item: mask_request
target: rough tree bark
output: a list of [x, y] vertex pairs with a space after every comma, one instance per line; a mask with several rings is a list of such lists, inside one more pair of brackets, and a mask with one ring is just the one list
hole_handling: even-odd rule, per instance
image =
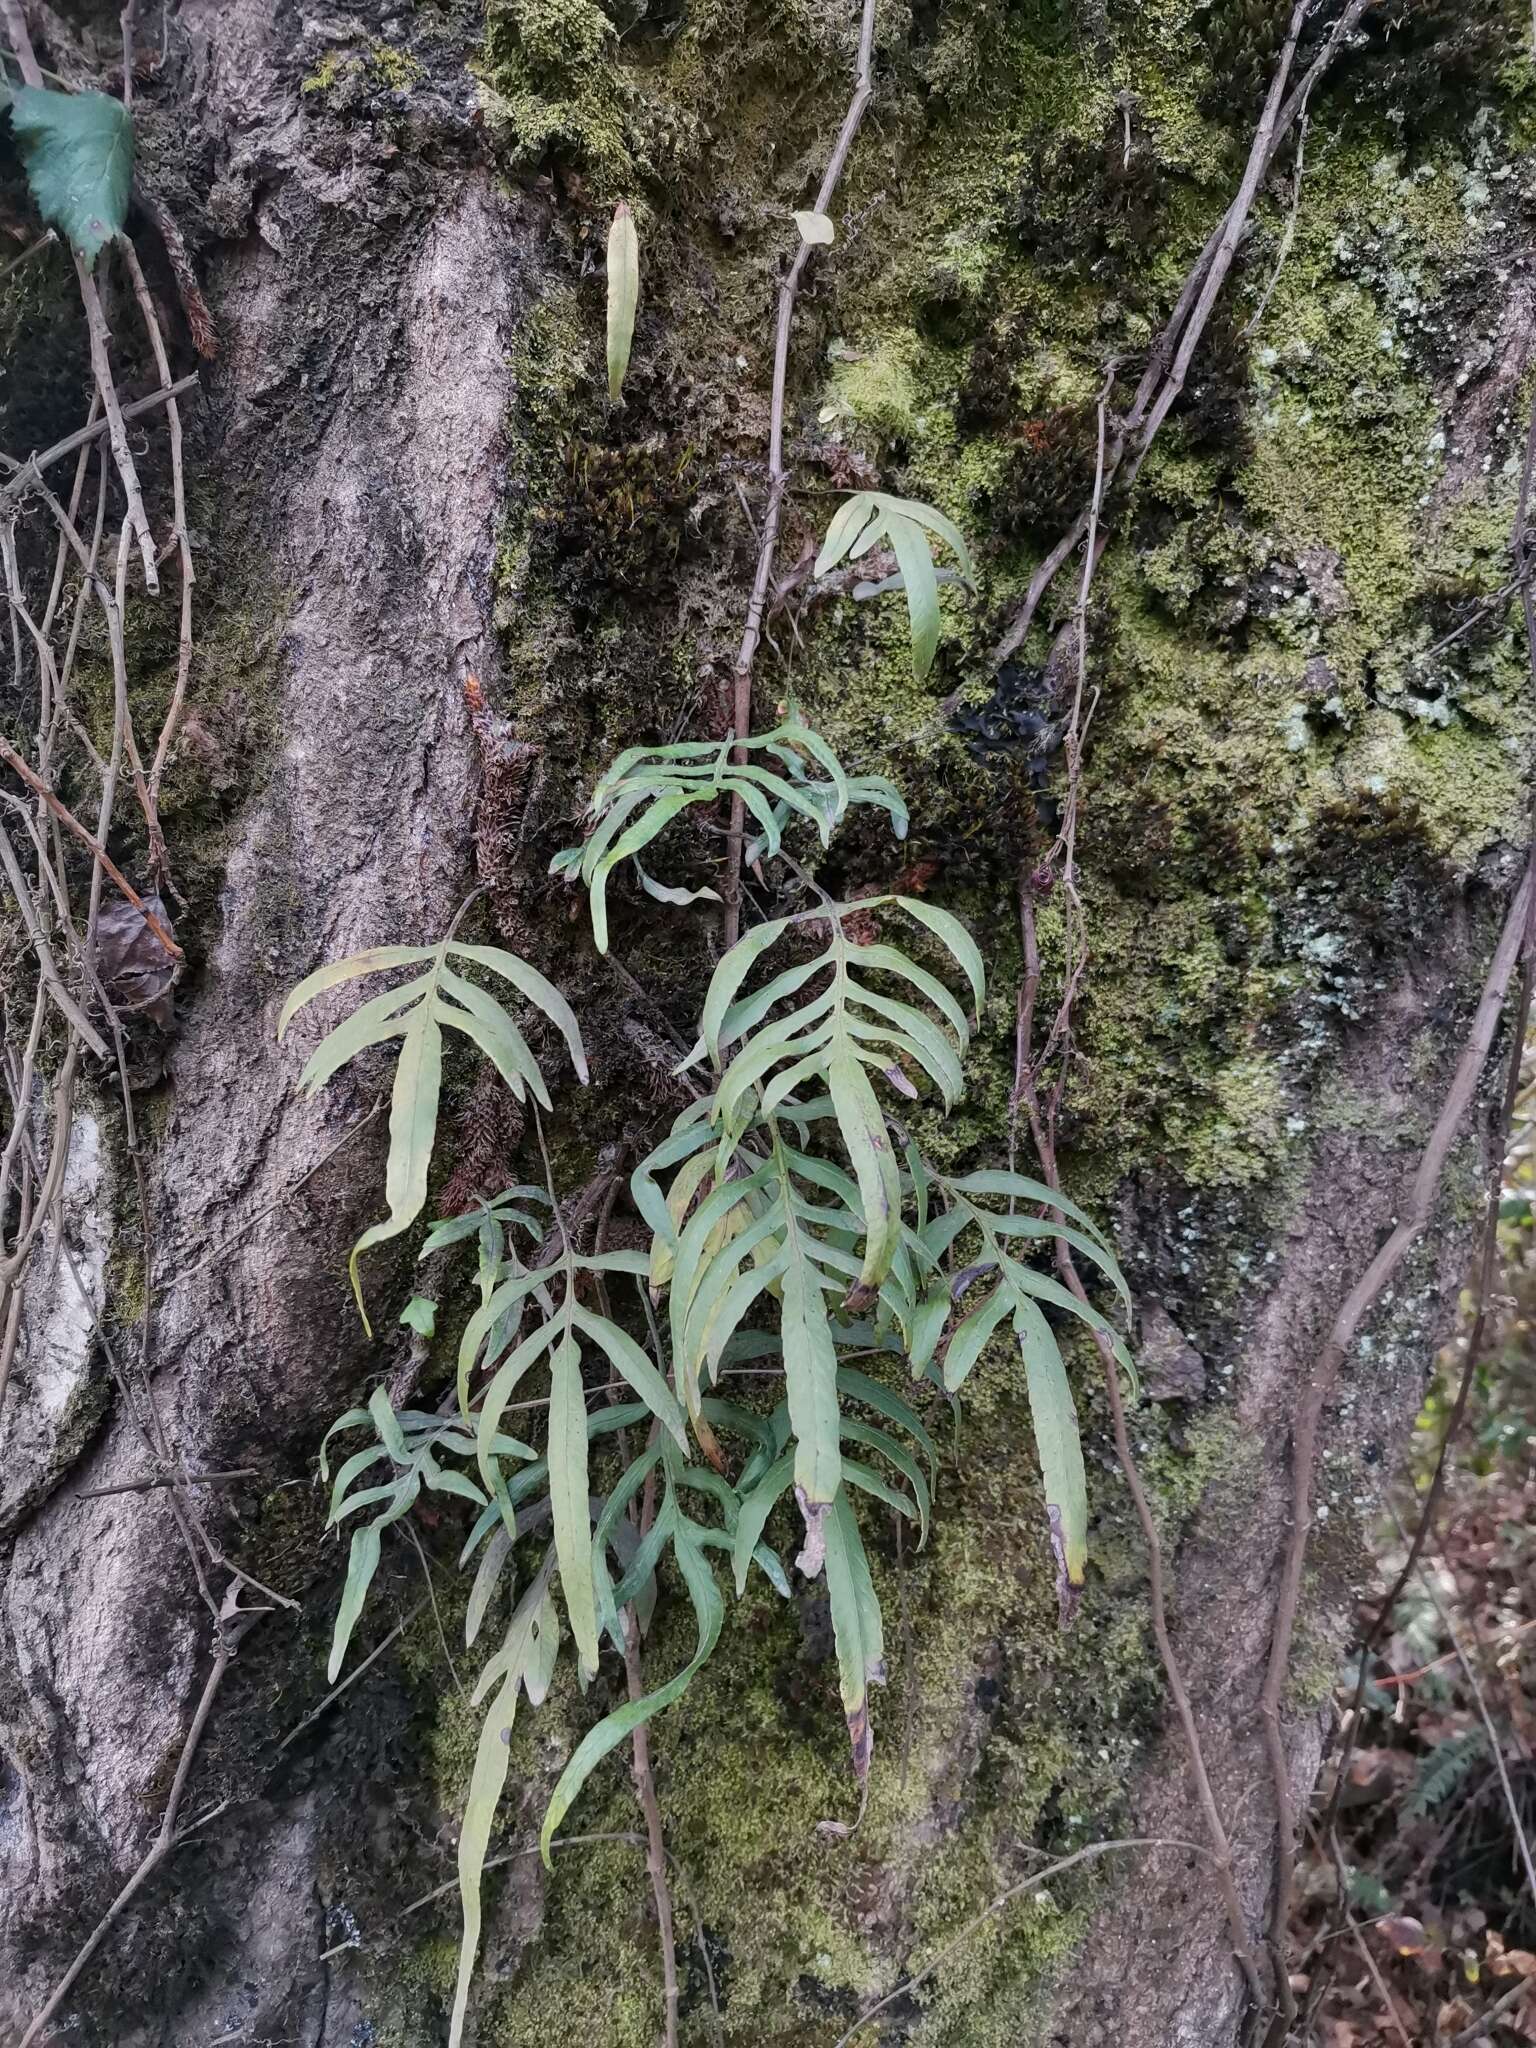
[[[594, 1108], [556, 1140], [573, 1186], [604, 1141], [671, 1113], [656, 1010], [686, 1027], [706, 941], [630, 905], [617, 942], [652, 998], [601, 974], [543, 869], [612, 746], [674, 725], [718, 733], [743, 609], [762, 481], [771, 292], [847, 98], [856, 9], [761, 6], [743, 18], [508, 0], [477, 9], [183, 0], [139, 105], [146, 157], [195, 242], [222, 344], [193, 417], [201, 647], [169, 830], [190, 899], [177, 1033], [150, 1091], [152, 1375], [171, 1438], [194, 1469], [258, 1468], [218, 1509], [229, 1553], [303, 1604], [250, 1634], [219, 1700], [187, 1811], [232, 1803], [158, 1872], [72, 1993], [49, 2038], [99, 2045], [438, 2040], [453, 1900], [368, 1940], [449, 1876], [469, 1738], [428, 1618], [287, 1751], [276, 1745], [319, 1699], [337, 1567], [309, 1481], [320, 1434], [402, 1347], [363, 1343], [340, 1267], [379, 1194], [379, 1120], [326, 1160], [372, 1099], [367, 1080], [302, 1103], [272, 1030], [282, 995], [321, 957], [438, 933], [477, 878], [490, 884], [496, 925], [572, 990], [596, 1040]], [[1289, 1507], [1288, 1428], [1301, 1364], [1387, 1227], [1452, 1065], [1513, 881], [1532, 726], [1507, 605], [1444, 654], [1424, 654], [1504, 581], [1531, 328], [1529, 116], [1508, 73], [1519, 9], [1426, 7], [1348, 53], [1315, 108], [1291, 246], [1293, 153], [1282, 154], [1184, 403], [1115, 529], [1090, 619], [1095, 712], [1079, 846], [1092, 957], [1066, 1123], [1069, 1186], [1112, 1219], [1139, 1297], [1147, 1395], [1135, 1428], [1173, 1555], [1176, 1632], [1255, 1930], [1272, 1883], [1273, 1821], [1256, 1710]], [[1035, 778], [1008, 746], [1052, 716], [1043, 634], [994, 682], [984, 658], [1041, 552], [1084, 504], [1102, 363], [1144, 345], [1236, 183], [1287, 8], [1061, 4], [881, 9], [873, 106], [792, 356], [792, 463], [814, 493], [872, 479], [945, 504], [989, 563], [981, 610], [947, 609], [950, 672], [912, 685], [896, 606], [800, 598], [819, 501], [792, 503], [761, 703], [793, 686], [850, 759], [907, 785], [921, 885], [973, 915], [997, 976], [977, 1111], [950, 1134], [955, 1151], [1005, 1135], [1016, 869], [1037, 833]], [[1095, 1579], [1074, 1637], [1057, 1639], [1026, 1430], [1000, 1365], [943, 1492], [934, 1554], [906, 1564], [903, 1643], [881, 1717], [871, 1818], [845, 1843], [817, 1836], [818, 1819], [851, 1811], [821, 1616], [759, 1611], [655, 1739], [668, 1835], [697, 1895], [730, 2042], [827, 2042], [1043, 1852], [1123, 1833], [1200, 1839], [1185, 1761], [1148, 1644], [1142, 1561], [1085, 1354], [1078, 1383], [1094, 1461]], [[143, 1469], [67, 1267], [42, 1259], [0, 1434], [0, 2027], [20, 2033], [149, 1841], [208, 1665], [210, 1635], [160, 1492], [77, 1499]], [[1238, 2039], [1241, 1988], [1206, 1865], [1165, 1851], [1017, 1907], [883, 2022], [888, 2040], [1218, 2047]], [[1357, 1351], [1327, 1423], [1317, 1550], [1288, 1730], [1298, 1797], [1313, 1783], [1367, 1518], [1454, 1308], [1481, 1157], [1477, 1131], [1456, 1158], [1436, 1231]], [[619, 1844], [496, 1878], [477, 2038], [509, 2045], [567, 2030], [621, 2048], [656, 2038], [657, 1975], [639, 1858]], [[80, 1110], [65, 1224], [114, 1343], [146, 1342], [131, 1179], [107, 1089]], [[628, 415], [602, 407], [600, 233], [618, 195], [640, 207], [646, 285]], [[582, 1703], [557, 1691], [544, 1733], [521, 1731], [507, 1846], [526, 1841]], [[462, 1127], [472, 1171], [512, 1178], [519, 1136], [472, 1094]], [[617, 1765], [582, 1811], [593, 1831], [636, 1825]], [[374, 1628], [419, 1601], [416, 1560], [401, 1550]], [[702, 1978], [686, 1991], [684, 2039], [711, 2038]], [[890, 878], [873, 839], [849, 857], [853, 883]], [[464, 686], [475, 675], [494, 715], [476, 740]], [[1270, 307], [1243, 333], [1286, 242]]]

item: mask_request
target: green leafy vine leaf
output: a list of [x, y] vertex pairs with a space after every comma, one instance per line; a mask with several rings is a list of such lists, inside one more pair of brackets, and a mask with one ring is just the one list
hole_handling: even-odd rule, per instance
[[95, 92], [69, 93], [24, 86], [0, 94], [0, 106], [9, 105], [12, 129], [24, 162], [29, 188], [42, 219], [58, 228], [88, 265], [92, 265], [102, 246], [121, 232], [125, 221], [134, 165], [134, 135], [131, 114], [120, 101]]

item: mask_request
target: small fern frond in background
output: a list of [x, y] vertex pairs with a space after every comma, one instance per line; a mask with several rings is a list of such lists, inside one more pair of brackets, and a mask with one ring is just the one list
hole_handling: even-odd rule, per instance
[[300, 1076], [299, 1088], [311, 1095], [361, 1051], [399, 1039], [400, 1047], [392, 1093], [386, 1178], [387, 1218], [364, 1232], [350, 1254], [349, 1271], [360, 1317], [371, 1336], [357, 1271], [362, 1251], [402, 1234], [417, 1218], [426, 1202], [428, 1171], [436, 1135], [442, 1068], [442, 1032], [445, 1026], [466, 1035], [490, 1059], [519, 1102], [527, 1092], [547, 1108], [549, 1097], [540, 1070], [512, 1016], [495, 997], [459, 971], [459, 963], [479, 967], [506, 981], [562, 1032], [579, 1079], [587, 1081], [586, 1058], [575, 1016], [561, 992], [529, 964], [501, 948], [445, 941], [435, 947], [381, 947], [319, 968], [293, 990], [283, 1007], [276, 1032], [280, 1043], [297, 1012], [324, 992], [353, 980], [410, 965], [423, 970], [416, 978], [370, 999], [330, 1032], [311, 1055]]
[[930, 535], [952, 550], [960, 565], [961, 578], [968, 590], [975, 591], [975, 572], [967, 545], [956, 525], [933, 506], [866, 490], [846, 499], [833, 517], [812, 573], [820, 579], [845, 559], [855, 560], [883, 544], [888, 545], [896, 557], [899, 583], [907, 597], [914, 676], [920, 682], [929, 672], [936, 654], [941, 628], [937, 574], [931, 550]]
[[[375, 1389], [367, 1408], [348, 1411], [333, 1424], [322, 1444], [320, 1462], [322, 1479], [330, 1480], [325, 1446], [337, 1431], [371, 1425], [376, 1442], [348, 1457], [336, 1474], [326, 1527], [336, 1527], [363, 1508], [377, 1506], [380, 1512], [353, 1532], [345, 1585], [334, 1630], [327, 1677], [333, 1684], [342, 1667], [350, 1639], [380, 1561], [382, 1531], [408, 1513], [423, 1489], [459, 1496], [483, 1508], [487, 1496], [465, 1475], [440, 1463], [444, 1455], [464, 1458], [476, 1453], [476, 1442], [454, 1418], [418, 1411], [394, 1412], [382, 1387]], [[498, 1434], [493, 1450], [498, 1459], [534, 1459], [533, 1447]], [[387, 1464], [388, 1477], [354, 1492], [353, 1483], [378, 1464]]]
[[694, 806], [738, 796], [761, 835], [747, 846], [752, 862], [778, 853], [789, 820], [797, 817], [814, 827], [824, 847], [851, 806], [868, 803], [888, 811], [896, 837], [905, 837], [909, 816], [898, 790], [882, 776], [847, 776], [827, 742], [793, 717], [776, 728], [741, 742], [747, 761], [733, 762], [734, 739], [627, 749], [596, 786], [589, 807], [590, 826], [583, 844], [557, 853], [549, 871], [588, 886], [593, 935], [600, 954], [608, 950], [607, 885], [610, 873], [626, 859], [632, 860], [644, 890], [658, 900], [671, 904], [720, 899], [712, 886], [689, 890], [657, 882], [640, 864], [639, 855], [678, 814]]

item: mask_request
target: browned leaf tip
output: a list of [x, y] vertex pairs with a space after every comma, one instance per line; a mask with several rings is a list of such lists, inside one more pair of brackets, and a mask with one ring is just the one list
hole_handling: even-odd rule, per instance
[[1059, 1626], [1064, 1630], [1070, 1627], [1078, 1611], [1082, 1594], [1081, 1584], [1072, 1580], [1068, 1568], [1061, 1513], [1057, 1506], [1051, 1504], [1047, 1509], [1049, 1523], [1051, 1547], [1055, 1563]]
[[853, 1770], [861, 1786], [867, 1781], [872, 1755], [873, 1739], [866, 1701], [848, 1713], [846, 1717], [849, 1735]]
[[694, 1431], [697, 1443], [711, 1467], [722, 1476], [727, 1476], [727, 1462], [718, 1440], [707, 1421], [700, 1415], [693, 1418]]

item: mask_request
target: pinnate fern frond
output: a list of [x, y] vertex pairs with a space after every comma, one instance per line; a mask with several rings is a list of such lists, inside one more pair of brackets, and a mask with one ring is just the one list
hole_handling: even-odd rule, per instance
[[364, 1250], [402, 1234], [419, 1216], [426, 1202], [429, 1166], [436, 1139], [445, 1027], [463, 1034], [491, 1060], [519, 1102], [529, 1093], [546, 1108], [550, 1101], [540, 1069], [514, 1019], [501, 1002], [459, 970], [463, 966], [481, 968], [505, 982], [556, 1026], [565, 1040], [579, 1079], [587, 1081], [587, 1064], [579, 1027], [568, 1002], [557, 988], [528, 963], [500, 947], [456, 943], [449, 938], [435, 947], [382, 947], [321, 967], [296, 986], [284, 1004], [276, 1030], [280, 1043], [297, 1012], [325, 992], [359, 978], [411, 965], [422, 970], [415, 978], [366, 1001], [321, 1041], [301, 1072], [299, 1087], [311, 1096], [343, 1066], [366, 1049], [400, 1040], [392, 1093], [385, 1183], [388, 1216], [361, 1234], [349, 1258], [349, 1274], [364, 1327], [371, 1336], [357, 1265]]
[[824, 847], [851, 806], [870, 803], [888, 812], [897, 838], [904, 838], [909, 823], [905, 803], [893, 784], [879, 775], [848, 776], [825, 740], [792, 717], [770, 731], [745, 738], [739, 745], [747, 760], [735, 761], [736, 740], [689, 742], [627, 749], [597, 784], [589, 808], [590, 826], [583, 844], [555, 855], [550, 871], [587, 885], [594, 938], [600, 954], [608, 950], [607, 887], [609, 876], [625, 860], [633, 861], [644, 889], [657, 900], [678, 904], [719, 897], [711, 886], [688, 890], [659, 883], [640, 866], [639, 855], [680, 813], [700, 804], [717, 806], [723, 798], [739, 797], [761, 836], [747, 849], [753, 860], [779, 853], [784, 830], [793, 817], [812, 825]]

